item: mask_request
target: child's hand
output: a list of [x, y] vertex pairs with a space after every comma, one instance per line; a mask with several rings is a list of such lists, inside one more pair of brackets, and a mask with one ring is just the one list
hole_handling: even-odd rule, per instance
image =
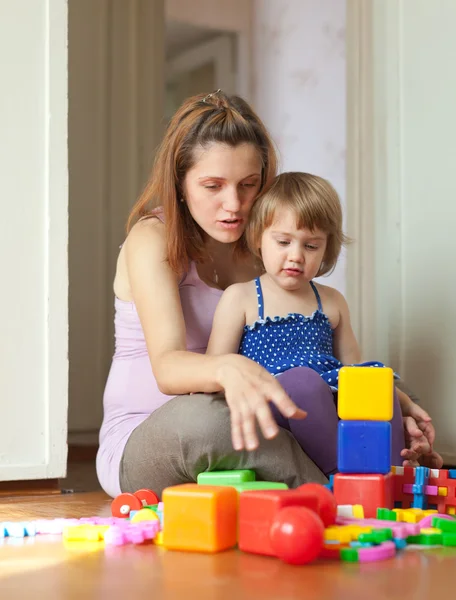
[[432, 448], [435, 438], [435, 430], [428, 413], [418, 405], [410, 401], [405, 411], [403, 410], [403, 419], [405, 434], [405, 439], [407, 448], [402, 451], [401, 455], [404, 459], [403, 466], [410, 466], [415, 467], [420, 465], [432, 468], [441, 468], [443, 464], [443, 458]]

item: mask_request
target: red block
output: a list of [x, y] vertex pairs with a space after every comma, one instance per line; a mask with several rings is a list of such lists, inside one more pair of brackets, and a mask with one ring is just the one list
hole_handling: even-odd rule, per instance
[[306, 496], [295, 490], [259, 490], [242, 492], [239, 498], [239, 547], [242, 551], [271, 556], [276, 556], [271, 544], [270, 531], [274, 518], [281, 509], [290, 506], [304, 506], [317, 513], [319, 508], [319, 501], [317, 497]]
[[415, 480], [414, 467], [405, 467], [403, 474], [393, 474], [393, 502], [402, 502], [402, 508], [410, 508], [412, 505], [414, 497], [413, 494], [408, 494], [403, 491], [403, 484], [414, 484]]
[[334, 477], [334, 495], [338, 505], [362, 505], [364, 509], [364, 514], [365, 518], [376, 518], [377, 508], [393, 508], [393, 477], [391, 473], [386, 475], [376, 474], [347, 474], [337, 473]]
[[428, 502], [432, 504], [437, 503], [437, 509], [439, 513], [445, 514], [447, 507], [456, 507], [456, 479], [449, 478], [449, 472], [445, 469], [440, 469], [438, 478], [430, 476], [429, 481], [429, 485], [447, 488], [447, 496], [428, 496]]

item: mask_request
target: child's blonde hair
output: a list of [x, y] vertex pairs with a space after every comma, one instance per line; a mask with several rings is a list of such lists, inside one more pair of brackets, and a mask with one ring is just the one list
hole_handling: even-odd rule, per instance
[[253, 254], [261, 259], [261, 239], [264, 231], [273, 224], [277, 210], [282, 208], [294, 210], [296, 216], [298, 229], [306, 228], [312, 231], [317, 228], [327, 234], [327, 244], [325, 254], [317, 276], [328, 274], [335, 268], [342, 246], [348, 243], [348, 239], [342, 231], [342, 210], [339, 196], [333, 187], [327, 180], [312, 174], [297, 172], [288, 172], [281, 174], [274, 179], [271, 185], [256, 201], [251, 212], [246, 232], [246, 239], [250, 250]]

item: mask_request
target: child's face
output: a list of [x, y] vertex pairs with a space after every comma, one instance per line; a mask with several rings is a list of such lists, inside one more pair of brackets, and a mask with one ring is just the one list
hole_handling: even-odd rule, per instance
[[281, 287], [288, 290], [299, 289], [303, 284], [307, 283], [317, 275], [325, 253], [327, 242], [327, 234], [320, 230], [298, 229], [296, 223], [296, 216], [292, 210], [284, 209], [277, 212], [274, 221], [270, 227], [263, 232], [261, 248], [263, 263], [266, 271], [276, 282]]

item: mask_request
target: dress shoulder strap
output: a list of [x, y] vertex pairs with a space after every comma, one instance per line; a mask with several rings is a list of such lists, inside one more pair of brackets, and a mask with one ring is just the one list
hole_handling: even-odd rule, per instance
[[322, 310], [322, 305], [320, 296], [316, 286], [313, 282], [314, 281], [310, 281], [310, 284], [314, 292], [318, 304], [318, 308], [321, 312]]
[[258, 316], [260, 320], [264, 320], [264, 304], [262, 288], [261, 284], [260, 279], [258, 276], [256, 279], [255, 277], [255, 282], [257, 295], [258, 307]]

